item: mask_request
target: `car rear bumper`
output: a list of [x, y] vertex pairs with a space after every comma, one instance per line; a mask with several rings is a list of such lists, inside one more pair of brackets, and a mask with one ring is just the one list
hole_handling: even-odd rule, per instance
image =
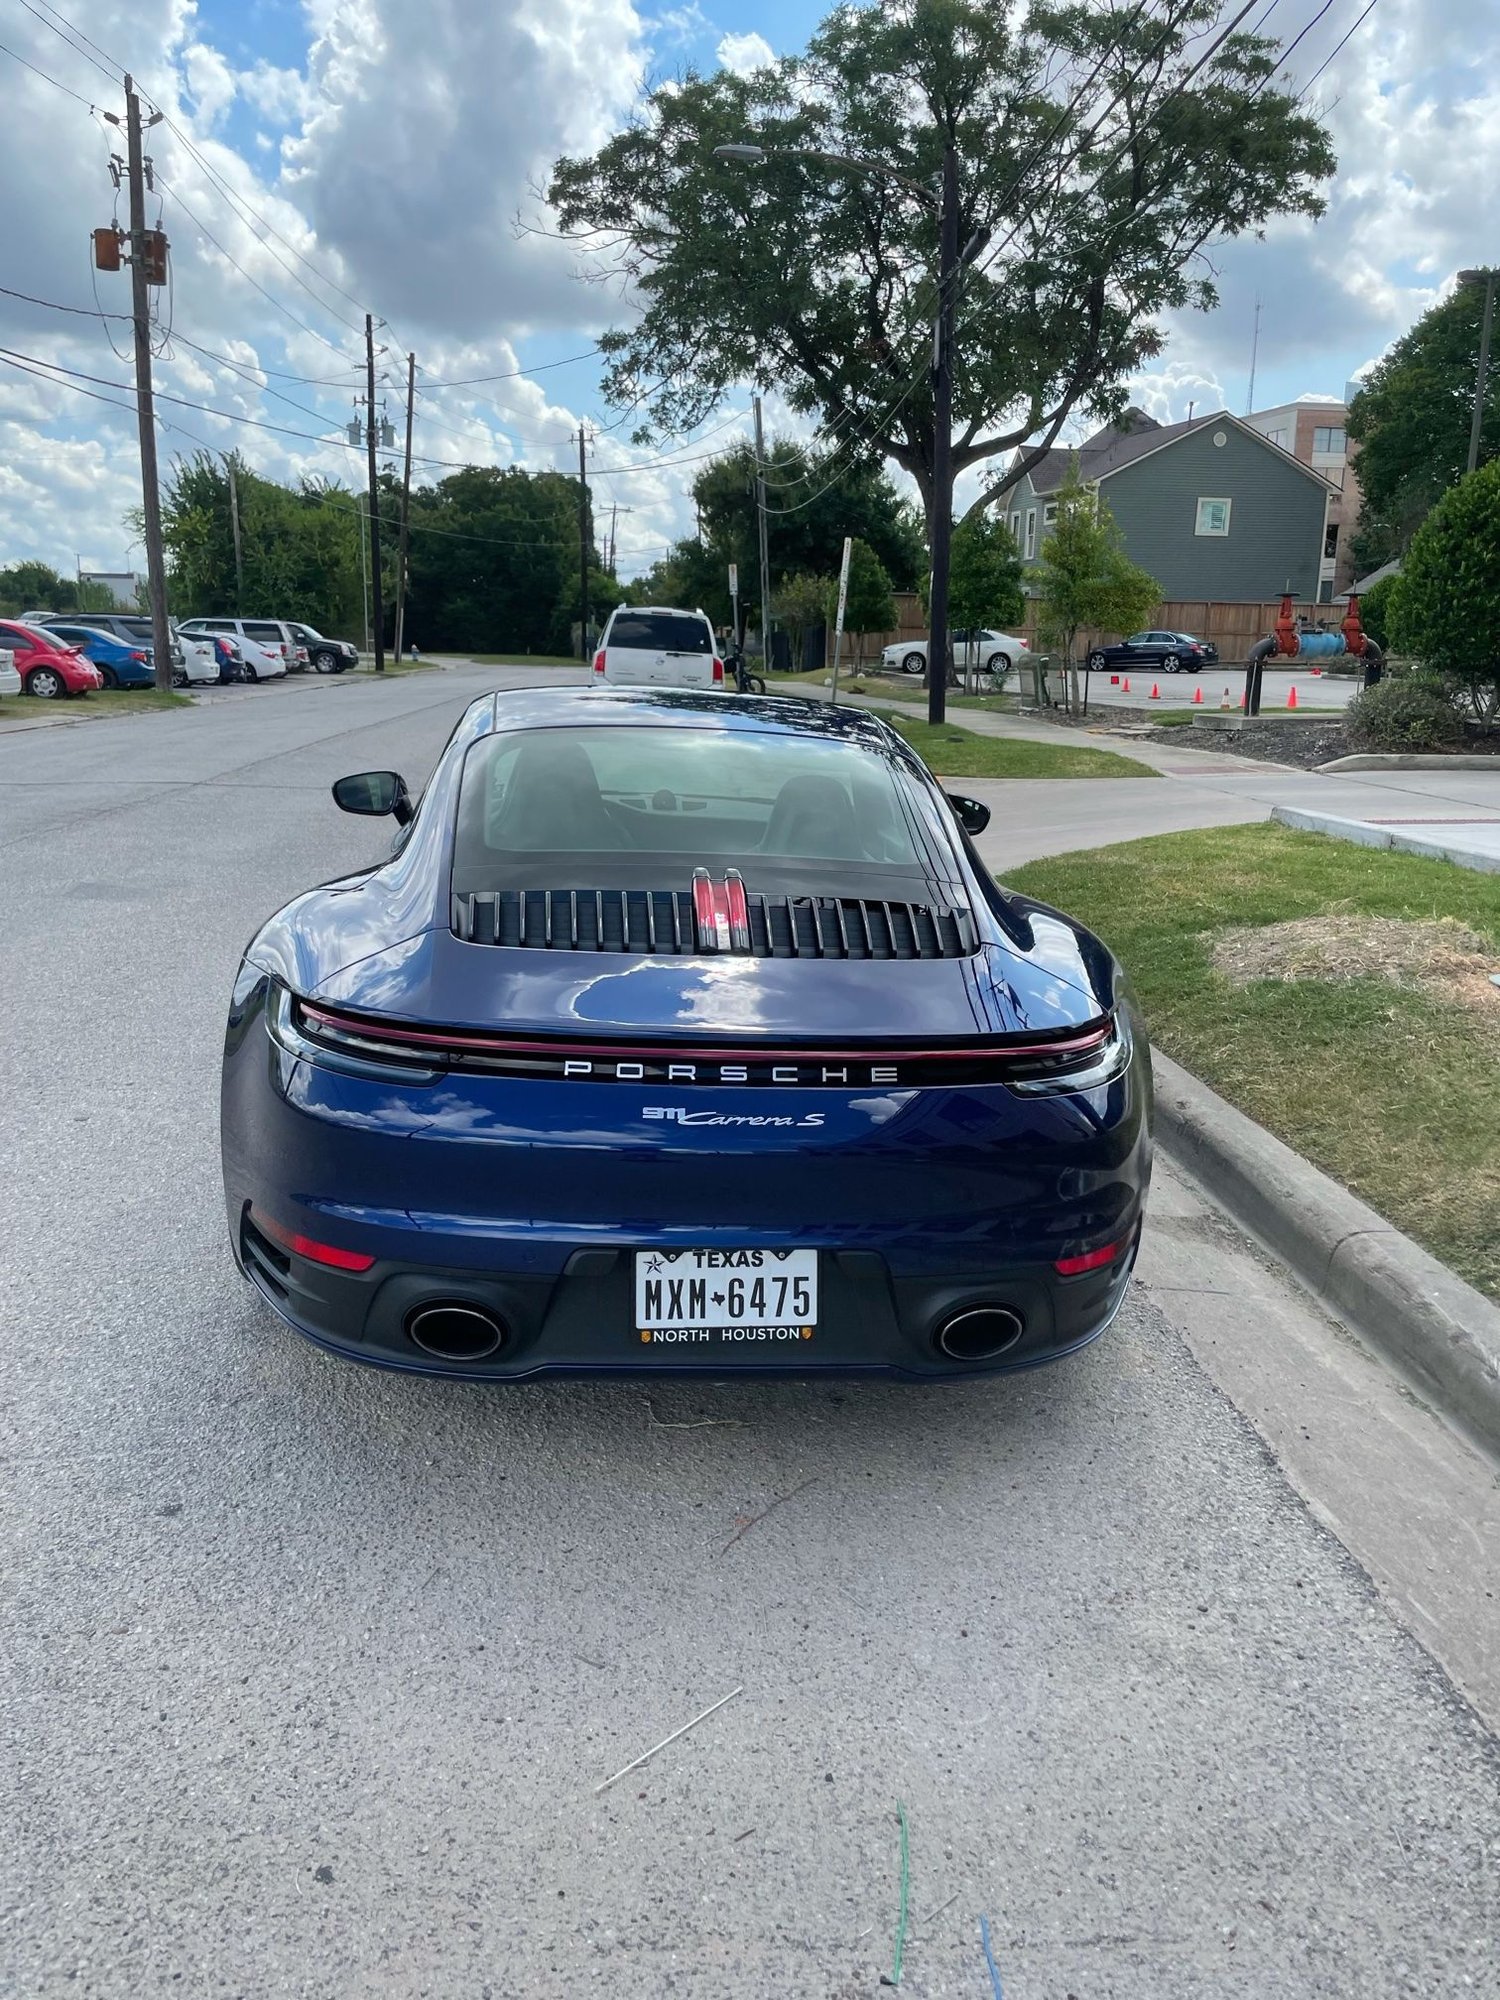
[[[1135, 1254], [1150, 1171], [1149, 1074], [1142, 1054], [1110, 1084], [1053, 1099], [1021, 1099], [1003, 1086], [882, 1091], [706, 1088], [692, 1094], [692, 1119], [667, 1118], [660, 1085], [522, 1080], [449, 1075], [434, 1083], [333, 1069], [289, 1052], [267, 1032], [263, 999], [247, 978], [244, 1012], [230, 1015], [221, 1119], [227, 1223], [239, 1268], [290, 1325], [338, 1353], [384, 1367], [489, 1379], [557, 1372], [878, 1372], [925, 1380], [1033, 1366], [1069, 1352], [1099, 1335], [1117, 1312]], [[811, 1337], [792, 1327], [750, 1341], [643, 1341], [634, 1316], [634, 1254], [698, 1249], [818, 1252], [821, 1304]], [[433, 1356], [412, 1336], [412, 1314], [443, 1302], [492, 1314], [504, 1339], [485, 1357]], [[1014, 1337], [979, 1355], [944, 1350], [944, 1328], [955, 1314], [978, 1309], [1015, 1316]], [[1097, 1268], [1063, 1276], [1057, 1261], [1112, 1250]]]
[[[523, 1379], [546, 1374], [879, 1374], [928, 1382], [1035, 1367], [1086, 1346], [1109, 1326], [1122, 1304], [1139, 1239], [1138, 1217], [1123, 1252], [1109, 1268], [1062, 1280], [1046, 1266], [1019, 1266], [982, 1273], [898, 1277], [880, 1253], [827, 1247], [820, 1250], [820, 1316], [811, 1332], [794, 1326], [761, 1329], [734, 1339], [683, 1330], [647, 1339], [634, 1323], [634, 1266], [635, 1245], [576, 1247], [564, 1242], [495, 1243], [487, 1267], [443, 1265], [414, 1255], [382, 1257], [360, 1274], [330, 1269], [285, 1247], [286, 1224], [278, 1223], [276, 1237], [259, 1225], [270, 1218], [247, 1202], [230, 1215], [237, 1261], [244, 1276], [288, 1326], [346, 1358], [393, 1370], [473, 1380]], [[486, 1356], [436, 1354], [419, 1343], [423, 1312], [458, 1306], [488, 1318], [499, 1344]], [[944, 1332], [974, 1312], [1009, 1313], [1015, 1323], [996, 1332], [1004, 1350], [979, 1359], [944, 1352]]]

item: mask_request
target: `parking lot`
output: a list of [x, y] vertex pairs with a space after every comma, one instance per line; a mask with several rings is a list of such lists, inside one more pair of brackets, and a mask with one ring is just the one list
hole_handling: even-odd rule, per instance
[[[477, 1388], [355, 1370], [302, 1343], [270, 1317], [234, 1272], [218, 1187], [216, 1096], [225, 1002], [244, 940], [280, 901], [380, 853], [384, 830], [337, 814], [327, 788], [345, 770], [392, 765], [419, 785], [468, 698], [525, 670], [474, 669], [214, 690], [180, 713], [0, 736], [0, 844], [7, 911], [0, 1128], [13, 1186], [0, 1260], [13, 1663], [6, 1691], [6, 1990], [25, 1994], [818, 1996], [875, 1995], [901, 1949], [901, 1988], [917, 1996], [996, 1994], [978, 1938], [985, 1916], [1006, 2000], [1149, 2000], [1496, 1992], [1500, 1686], [1493, 1651], [1494, 1476], [1170, 1172], [1162, 1172], [1141, 1282], [1105, 1340], [1051, 1370], [931, 1391], [864, 1383], [592, 1381]], [[726, 1696], [726, 1704], [613, 1786], [601, 1783]], [[1053, 818], [1092, 810], [1082, 781], [1050, 786]]]

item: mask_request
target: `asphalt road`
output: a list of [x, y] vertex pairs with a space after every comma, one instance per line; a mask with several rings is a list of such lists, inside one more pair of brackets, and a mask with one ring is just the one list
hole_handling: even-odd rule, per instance
[[[1104, 1342], [1066, 1365], [977, 1388], [631, 1383], [478, 1389], [357, 1371], [281, 1330], [233, 1272], [217, 1184], [216, 1088], [223, 1005], [244, 939], [278, 901], [376, 852], [380, 831], [336, 814], [326, 788], [342, 770], [390, 764], [421, 780], [468, 694], [503, 677], [493, 670], [260, 693], [179, 714], [33, 732], [0, 743], [0, 1149], [9, 1182], [0, 1257], [8, 1643], [0, 1801], [6, 1833], [0, 1991], [29, 1995], [731, 1996], [855, 2000], [892, 1970], [901, 1899], [898, 1801], [909, 1828], [910, 1894], [902, 1988], [917, 1996], [996, 1994], [978, 1940], [984, 1915], [1007, 2000], [1499, 1994], [1500, 1761], [1492, 1735], [1357, 1560], [1267, 1415], [1249, 1418], [1147, 1287]], [[1210, 1227], [1172, 1211], [1204, 1293], [1239, 1287]], [[737, 1687], [736, 1699], [608, 1791], [599, 1782]], [[1379, 1437], [1340, 1470], [1354, 1494], [1397, 1462]], [[1470, 1561], [1451, 1522], [1429, 1567]]]

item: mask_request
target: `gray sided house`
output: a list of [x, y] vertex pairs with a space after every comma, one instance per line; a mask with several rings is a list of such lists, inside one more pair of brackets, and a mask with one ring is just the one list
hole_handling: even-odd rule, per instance
[[[1254, 601], [1274, 598], [1288, 589], [1304, 603], [1317, 600], [1331, 487], [1324, 478], [1226, 412], [1164, 427], [1135, 407], [1117, 425], [1101, 429], [1076, 449], [1081, 475], [1104, 495], [1122, 535], [1128, 557], [1158, 580], [1164, 600]], [[1072, 453], [1056, 447], [1033, 467], [1006, 498], [1009, 523], [1028, 568], [1038, 560]]]

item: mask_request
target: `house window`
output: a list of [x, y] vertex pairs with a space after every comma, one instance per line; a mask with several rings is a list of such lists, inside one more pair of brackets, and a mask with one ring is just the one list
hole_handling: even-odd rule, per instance
[[1332, 426], [1330, 427], [1315, 427], [1313, 434], [1313, 450], [1315, 454], [1343, 454], [1346, 449], [1346, 436], [1344, 426]]
[[1044, 528], [1055, 526], [1058, 510], [1056, 502], [1044, 504], [1042, 516], [1042, 524]]
[[1025, 557], [1028, 561], [1034, 559], [1036, 552], [1037, 528], [1037, 510], [1033, 508], [1027, 511], [1026, 522], [1026, 534]]
[[1227, 498], [1198, 498], [1195, 533], [1199, 536], [1226, 537], [1229, 531], [1231, 500]]
[[1288, 430], [1281, 426], [1266, 433], [1268, 441], [1284, 449], [1288, 449]]
[[1010, 516], [1010, 526], [1012, 538], [1018, 550], [1021, 546], [1022, 515], [1018, 510]]
[[1324, 555], [1325, 560], [1334, 560], [1337, 556], [1338, 550], [1339, 528], [1338, 523], [1330, 523], [1325, 530]]

